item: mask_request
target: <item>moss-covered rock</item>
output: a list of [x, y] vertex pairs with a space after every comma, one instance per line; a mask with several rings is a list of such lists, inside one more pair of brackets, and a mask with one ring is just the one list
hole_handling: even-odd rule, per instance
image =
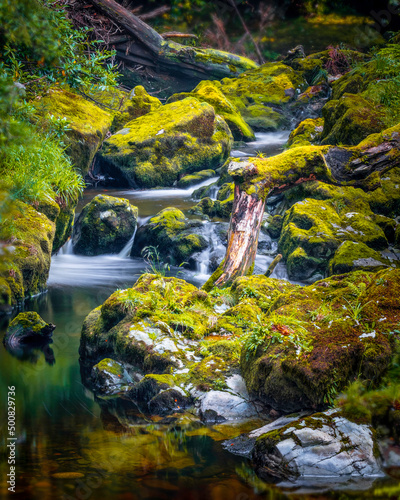
[[177, 265], [188, 262], [189, 258], [195, 253], [205, 249], [207, 245], [207, 241], [199, 232], [203, 225], [202, 221], [186, 219], [184, 215], [180, 210], [171, 207], [164, 209], [153, 217], [145, 224], [138, 229], [135, 239], [135, 243], [132, 249], [131, 256], [140, 256], [144, 247], [150, 246], [156, 248], [159, 255], [162, 260]]
[[334, 256], [329, 265], [329, 270], [330, 274], [340, 274], [356, 270], [371, 270], [383, 267], [386, 267], [390, 265], [390, 261], [379, 253], [363, 243], [359, 243], [352, 241], [345, 241], [337, 249]]
[[208, 179], [216, 176], [216, 172], [213, 170], [203, 170], [191, 175], [186, 175], [179, 180], [177, 184], [178, 188], [186, 189], [192, 186], [200, 183]]
[[358, 95], [345, 93], [339, 100], [330, 100], [324, 107], [322, 111], [324, 119], [324, 127], [321, 137], [322, 139], [321, 144], [338, 144], [355, 145], [359, 143], [368, 136], [381, 131], [385, 128], [384, 115], [382, 111], [370, 102]]
[[[8, 244], [4, 268], [1, 273], [4, 290], [7, 296], [6, 301], [9, 305], [14, 306], [28, 296], [37, 294], [45, 290], [50, 266], [52, 248], [55, 231], [55, 223], [32, 206], [16, 200], [2, 222], [1, 231], [2, 240]], [[47, 211], [48, 204], [46, 208], [40, 208]]]
[[246, 123], [254, 129], [267, 131], [276, 130], [288, 123], [289, 110], [288, 105], [295, 97], [297, 89], [306, 85], [304, 80], [300, 73], [281, 63], [267, 63], [254, 70], [247, 71], [234, 79], [226, 78], [222, 80], [219, 88], [231, 103], [238, 109]]
[[113, 119], [112, 113], [106, 111], [80, 96], [71, 92], [52, 89], [47, 95], [35, 104], [37, 112], [45, 123], [48, 116], [51, 115], [57, 118], [61, 119], [65, 118], [70, 130], [66, 132], [66, 139], [68, 143], [68, 147], [66, 151], [76, 168], [78, 168], [83, 175], [87, 173], [92, 164], [94, 156], [99, 148], [106, 134], [110, 129]]
[[102, 195], [97, 195], [84, 207], [74, 227], [72, 238], [74, 252], [83, 255], [98, 255], [108, 253], [119, 253], [131, 238], [136, 228], [138, 212], [136, 207], [132, 206], [129, 201], [125, 199]]
[[[344, 259], [348, 252], [342, 253], [346, 249], [351, 247], [347, 245], [343, 246], [343, 242], [361, 244], [353, 246], [353, 250], [359, 249], [361, 251], [352, 255], [352, 261], [367, 258], [365, 252], [369, 253], [367, 257], [379, 256], [379, 261], [387, 264], [387, 260], [374, 250], [384, 250], [389, 245], [384, 231], [377, 222], [379, 218], [373, 214], [366, 203], [366, 198], [361, 196], [361, 200], [357, 201], [357, 191], [352, 188], [342, 188], [342, 199], [324, 201], [307, 198], [301, 202], [294, 204], [287, 212], [283, 223], [283, 227], [278, 244], [279, 250], [287, 260], [289, 276], [293, 279], [307, 280], [316, 273], [326, 274], [330, 260], [337, 256], [339, 260]], [[357, 207], [360, 211], [348, 212], [344, 210], [346, 206], [344, 192], [355, 197], [346, 200], [350, 206]], [[350, 271], [352, 267], [343, 268], [335, 266], [331, 263], [328, 273], [346, 272]], [[335, 254], [341, 244], [343, 249]], [[337, 188], [331, 187], [333, 194]], [[329, 196], [329, 189], [325, 194]]]
[[323, 130], [324, 120], [321, 118], [313, 119], [309, 118], [301, 122], [291, 133], [289, 137], [288, 144], [289, 147], [292, 148], [299, 146], [305, 146], [310, 145], [319, 141], [321, 134]]
[[212, 218], [215, 217], [224, 219], [228, 219], [230, 217], [232, 210], [234, 197], [232, 193], [228, 198], [222, 201], [218, 200], [213, 200], [208, 197], [201, 199], [201, 201], [189, 210], [189, 213], [196, 215], [205, 215]]
[[185, 93], [175, 94], [168, 99], [167, 103], [174, 102], [185, 98], [191, 96], [202, 102], [206, 102], [213, 106], [216, 113], [224, 118], [230, 129], [235, 140], [238, 141], [250, 141], [255, 140], [254, 134], [249, 125], [245, 122], [235, 106], [228, 100], [218, 86], [219, 82], [202, 81], [191, 93]]
[[187, 98], [175, 103], [171, 103], [126, 124], [124, 128], [106, 140], [100, 153], [103, 171], [114, 177], [123, 185], [142, 187], [171, 186], [184, 173], [192, 173], [206, 169], [216, 169], [224, 163], [229, 154], [233, 139], [226, 122], [216, 114], [212, 106], [193, 98]]
[[19, 313], [10, 323], [3, 341], [6, 346], [15, 347], [19, 344], [48, 342], [54, 331], [55, 325], [46, 323], [36, 312], [31, 311], [27, 312]]
[[398, 270], [387, 270], [377, 274], [360, 271], [323, 280], [310, 286], [285, 292], [276, 297], [268, 312], [243, 346], [241, 361], [241, 369], [250, 393], [279, 410], [288, 412], [306, 408], [319, 409], [332, 402], [334, 397], [356, 376], [361, 380], [378, 383], [389, 367], [394, 345], [387, 332], [392, 331], [399, 319], [398, 305], [390, 298], [387, 303], [378, 301], [374, 309], [369, 306], [372, 295], [381, 283], [385, 286], [385, 298], [394, 296], [398, 287]]
[[53, 244], [52, 251], [53, 254], [57, 252], [66, 242], [71, 235], [75, 216], [75, 205], [73, 204], [65, 203], [60, 206], [60, 211], [57, 217], [56, 222], [56, 227]]
[[93, 389], [97, 392], [101, 393], [112, 394], [117, 393], [123, 390], [123, 386], [126, 386], [130, 383], [132, 383], [132, 379], [123, 364], [109, 358], [105, 358], [95, 365], [93, 366], [91, 374], [91, 381]]

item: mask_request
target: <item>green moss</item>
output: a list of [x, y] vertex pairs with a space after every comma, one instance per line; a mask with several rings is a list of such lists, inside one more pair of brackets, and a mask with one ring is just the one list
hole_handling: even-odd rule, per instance
[[189, 210], [189, 213], [196, 215], [206, 215], [212, 218], [215, 217], [226, 219], [230, 217], [232, 210], [234, 198], [233, 192], [229, 197], [222, 201], [218, 200], [213, 200], [208, 197], [203, 198], [200, 202]]
[[131, 238], [135, 230], [137, 223], [138, 210], [125, 199], [102, 195], [97, 195], [84, 207], [74, 227], [72, 238], [74, 253], [91, 256], [108, 253], [119, 253]]
[[31, 206], [19, 201], [15, 201], [10, 212], [2, 222], [2, 237], [13, 249], [6, 261], [6, 266], [2, 273], [12, 293], [11, 302], [13, 306], [24, 297], [36, 294], [45, 290], [49, 271], [52, 247], [55, 230], [55, 224], [48, 219], [44, 214], [38, 212]]
[[219, 390], [223, 387], [226, 386], [224, 381], [225, 379], [224, 375], [225, 375], [229, 372], [229, 368], [224, 360], [218, 356], [210, 355], [205, 358], [191, 369], [189, 375], [189, 379], [198, 390], [207, 391], [213, 389]]
[[389, 265], [389, 261], [380, 254], [363, 243], [359, 243], [351, 241], [344, 241], [338, 248], [330, 264], [329, 269], [330, 274], [339, 274], [359, 269], [375, 269], [380, 267]]
[[57, 90], [50, 90], [47, 96], [43, 98], [35, 104], [36, 110], [45, 123], [48, 115], [52, 115], [57, 118], [66, 118], [68, 124], [70, 129], [66, 135], [69, 146], [66, 151], [71, 158], [75, 167], [79, 169], [82, 174], [86, 174], [91, 166], [94, 157], [112, 123], [112, 114], [105, 111], [94, 104], [77, 95], [70, 92]]
[[240, 141], [250, 141], [255, 140], [254, 133], [244, 120], [236, 108], [225, 96], [218, 87], [219, 82], [202, 81], [192, 92], [188, 93], [175, 94], [168, 99], [167, 103], [173, 102], [192, 96], [202, 102], [206, 102], [213, 106], [216, 113], [223, 117], [230, 129], [235, 140]]
[[172, 185], [182, 173], [191, 173], [206, 169], [215, 169], [224, 163], [229, 154], [233, 139], [227, 126], [223, 119], [215, 115], [214, 109], [207, 103], [201, 103], [193, 98], [187, 98], [182, 101], [166, 105], [127, 124], [124, 128], [105, 141], [101, 153], [103, 169], [124, 183], [136, 187], [151, 187]]
[[186, 189], [196, 184], [198, 184], [208, 179], [216, 176], [216, 172], [213, 170], [203, 170], [191, 175], [186, 175], [179, 180], [177, 184], [178, 188]]
[[105, 371], [115, 376], [119, 376], [122, 377], [124, 373], [124, 370], [121, 364], [109, 358], [106, 358], [97, 363], [94, 368], [96, 368], [101, 371]]
[[66, 242], [72, 233], [72, 229], [75, 216], [75, 206], [72, 204], [63, 204], [60, 208], [59, 214], [56, 220], [56, 229], [53, 244], [52, 253], [57, 252]]
[[205, 238], [195, 232], [197, 227], [202, 226], [202, 222], [198, 220], [187, 220], [181, 211], [172, 207], [164, 209], [155, 216], [151, 218], [147, 224], [139, 228], [135, 238], [135, 244], [132, 249], [132, 256], [139, 256], [145, 247], [151, 246], [156, 248], [159, 256], [163, 261], [167, 261], [172, 264], [180, 265], [184, 262], [187, 262], [193, 253], [203, 250], [207, 245]]
[[322, 111], [324, 119], [324, 128], [322, 134], [322, 144], [337, 144], [341, 143], [351, 145], [357, 144], [371, 134], [382, 131], [385, 127], [384, 117], [383, 112], [369, 101], [358, 95], [350, 94], [345, 93], [339, 100], [330, 100], [324, 107]]
[[300, 146], [307, 146], [319, 141], [323, 129], [324, 121], [321, 117], [316, 119], [307, 119], [301, 122], [291, 133], [289, 137], [288, 144], [289, 147], [292, 148]]

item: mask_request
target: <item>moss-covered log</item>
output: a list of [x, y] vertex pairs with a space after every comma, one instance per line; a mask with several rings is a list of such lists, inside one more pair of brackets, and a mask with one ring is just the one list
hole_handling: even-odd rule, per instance
[[228, 245], [222, 273], [215, 283], [218, 286], [225, 286], [233, 282], [235, 278], [247, 274], [253, 265], [256, 253], [259, 231], [266, 198], [271, 193], [275, 194], [284, 191], [297, 184], [316, 179], [332, 184], [356, 186], [366, 190], [376, 189], [380, 184], [380, 175], [398, 165], [400, 157], [400, 124], [377, 134], [370, 135], [356, 147], [303, 146], [292, 149], [271, 158], [252, 158], [246, 161], [232, 161], [228, 170], [235, 182], [235, 196], [228, 239]]
[[195, 48], [181, 45], [170, 40], [165, 40], [153, 29], [129, 11], [113, 0], [93, 0], [93, 4], [120, 27], [125, 32], [132, 38], [127, 42], [116, 46], [117, 56], [129, 64], [140, 64], [173, 74], [177, 72], [188, 77], [200, 79], [218, 79], [236, 76], [246, 70], [256, 68], [257, 64], [246, 58], [219, 50]]

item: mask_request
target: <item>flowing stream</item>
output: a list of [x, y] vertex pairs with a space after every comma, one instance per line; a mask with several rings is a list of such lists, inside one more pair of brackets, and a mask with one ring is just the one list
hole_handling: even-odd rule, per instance
[[[191, 425], [160, 418], [147, 419], [127, 403], [95, 398], [82, 384], [78, 351], [82, 322], [90, 311], [101, 304], [115, 289], [131, 287], [147, 266], [142, 259], [130, 259], [128, 255], [134, 239], [133, 234], [131, 240], [119, 255], [85, 257], [73, 255], [70, 242], [53, 258], [47, 292], [25, 304], [27, 309], [37, 311], [46, 321], [56, 324], [53, 343], [44, 349], [20, 350], [11, 353], [0, 347], [0, 398], [5, 401], [8, 386], [15, 386], [17, 434], [17, 493], [10, 494], [9, 498], [34, 499], [55, 499], [172, 500], [238, 500], [287, 498], [291, 493], [273, 485], [266, 485], [257, 479], [247, 460], [223, 451], [220, 441], [257, 427], [259, 422], [207, 426]], [[164, 207], [173, 206], [184, 210], [195, 204], [191, 198], [192, 190], [167, 189], [147, 191], [107, 190], [94, 189], [86, 191], [80, 208], [99, 192], [127, 198], [140, 209], [141, 224]], [[198, 257], [196, 271], [184, 270], [180, 277], [200, 286], [210, 274], [208, 263], [212, 257], [220, 258], [226, 249], [215, 236], [216, 224], [203, 225], [210, 244]], [[240, 155], [253, 154], [257, 149], [275, 155], [287, 138], [287, 133], [258, 134], [256, 142], [241, 149]], [[256, 265], [263, 273], [272, 259], [272, 255], [258, 255]], [[0, 441], [3, 450], [6, 444], [5, 422], [1, 421]], [[0, 474], [4, 477], [9, 468], [4, 460], [0, 462]], [[8, 498], [5, 481], [0, 485], [0, 498]], [[277, 266], [275, 277], [285, 277], [285, 266]], [[321, 493], [314, 493], [310, 487], [306, 497], [325, 498]], [[2, 333], [7, 326], [8, 319], [3, 319]], [[171, 275], [179, 270], [171, 269]], [[334, 498], [330, 492], [326, 498]], [[360, 498], [359, 491], [354, 498]]]

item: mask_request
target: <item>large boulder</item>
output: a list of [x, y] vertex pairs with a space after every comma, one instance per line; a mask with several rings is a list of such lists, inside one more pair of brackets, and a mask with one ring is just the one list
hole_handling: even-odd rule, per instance
[[207, 240], [201, 234], [201, 230], [203, 226], [203, 221], [186, 219], [181, 211], [172, 207], [164, 209], [153, 217], [145, 224], [140, 227], [137, 232], [131, 254], [133, 256], [140, 256], [143, 249], [150, 246], [155, 248], [160, 258], [165, 262], [176, 265], [180, 265], [188, 262], [190, 258], [194, 253], [204, 250], [208, 244]]
[[10, 204], [10, 209], [2, 221], [1, 230], [1, 240], [9, 243], [3, 254], [4, 262], [0, 269], [1, 305], [7, 308], [23, 301], [25, 297], [45, 291], [50, 267], [52, 249], [56, 226], [55, 222], [61, 209], [56, 203], [49, 200], [34, 207], [17, 200]]
[[333, 145], [340, 144], [353, 145], [357, 144], [371, 134], [379, 132], [385, 129], [384, 115], [382, 111], [378, 108], [370, 101], [365, 99], [359, 95], [349, 94], [345, 93], [339, 100], [332, 100], [327, 103], [322, 110], [324, 121], [324, 127], [321, 137], [322, 139], [321, 143]]
[[[376, 283], [382, 283], [381, 295], [395, 297], [399, 286], [400, 270], [382, 270], [377, 274], [360, 271], [323, 280], [307, 287], [292, 290], [276, 297], [265, 316], [260, 318], [259, 322], [244, 344], [241, 357], [241, 367], [250, 395], [257, 397], [278, 411], [289, 412], [307, 408], [322, 409], [333, 402], [335, 396], [356, 377], [360, 380], [373, 380], [377, 384], [389, 367], [394, 347], [387, 332], [395, 330], [399, 315], [399, 305], [393, 300], [381, 301], [371, 307], [371, 294], [377, 291]], [[242, 278], [243, 286], [247, 278]]]
[[71, 158], [74, 165], [83, 175], [87, 173], [91, 166], [95, 155], [111, 126], [113, 120], [113, 116], [112, 112], [108, 112], [91, 102], [78, 95], [71, 92], [55, 89], [51, 89], [46, 96], [35, 103], [35, 108], [45, 124], [49, 117], [60, 119], [64, 119], [68, 128], [65, 139], [68, 144], [66, 151]]
[[291, 114], [290, 103], [295, 100], [296, 94], [299, 90], [307, 85], [301, 74], [290, 67], [280, 63], [267, 63], [254, 70], [247, 71], [236, 78], [225, 78], [219, 83], [213, 82], [234, 106], [238, 109], [246, 123], [255, 130], [266, 131], [272, 131], [288, 125]]
[[102, 195], [96, 195], [83, 209], [79, 217], [74, 226], [72, 240], [74, 253], [91, 256], [109, 253], [119, 253], [132, 237], [137, 225], [138, 210], [125, 199]]
[[222, 165], [229, 155], [233, 139], [226, 122], [216, 114], [213, 107], [206, 103], [193, 98], [186, 98], [181, 101], [169, 104], [126, 124], [124, 128], [105, 141], [100, 154], [101, 165], [104, 172], [117, 179], [120, 184], [138, 188], [150, 188], [160, 186], [172, 186], [184, 173], [192, 173], [206, 169], [214, 170]]
[[178, 101], [190, 96], [192, 96], [202, 102], [206, 102], [213, 106], [216, 113], [224, 118], [230, 129], [235, 140], [240, 141], [252, 141], [256, 139], [252, 130], [249, 126], [243, 119], [236, 107], [230, 102], [218, 87], [215, 82], [207, 81], [201, 81], [198, 85], [191, 93], [185, 93], [175, 94], [168, 99], [168, 103]]
[[[293, 189], [286, 199], [292, 202], [298, 197], [311, 196], [293, 204], [286, 212], [283, 222], [278, 245], [279, 250], [287, 261], [289, 275], [292, 279], [301, 280], [313, 279], [313, 276], [321, 277], [327, 274], [335, 274], [341, 267], [343, 273], [357, 268], [357, 266], [338, 267], [330, 263], [338, 251], [337, 259], [349, 261], [349, 257], [354, 261], [360, 258], [366, 258], [373, 257], [383, 265], [389, 265], [388, 256], [383, 256], [378, 253], [388, 248], [388, 238], [393, 242], [394, 220], [374, 214], [371, 210], [369, 203], [369, 197], [362, 190], [349, 187], [338, 188], [318, 182], [314, 182], [299, 188]], [[352, 247], [355, 251], [352, 256], [345, 257], [344, 250], [351, 247], [342, 246], [345, 242], [357, 244]]]
[[[254, 418], [257, 414], [257, 406], [251, 404], [244, 382], [238, 373], [240, 348], [238, 336], [243, 334], [243, 326], [238, 319], [236, 310], [223, 317], [229, 307], [223, 301], [223, 297], [213, 296], [180, 279], [146, 274], [139, 279], [133, 288], [116, 292], [107, 299], [104, 304], [90, 313], [85, 320], [82, 331], [80, 352], [85, 384], [93, 388], [93, 376], [100, 368], [108, 373], [101, 379], [97, 376], [94, 388], [97, 392], [118, 391], [135, 402], [143, 412], [161, 415], [169, 415], [183, 410], [196, 400], [197, 409], [205, 422]], [[132, 382], [119, 384], [126, 370], [132, 376]], [[230, 333], [226, 329], [230, 323], [233, 327]], [[104, 380], [104, 389], [98, 386]], [[219, 325], [215, 324], [218, 317], [221, 321]]]

